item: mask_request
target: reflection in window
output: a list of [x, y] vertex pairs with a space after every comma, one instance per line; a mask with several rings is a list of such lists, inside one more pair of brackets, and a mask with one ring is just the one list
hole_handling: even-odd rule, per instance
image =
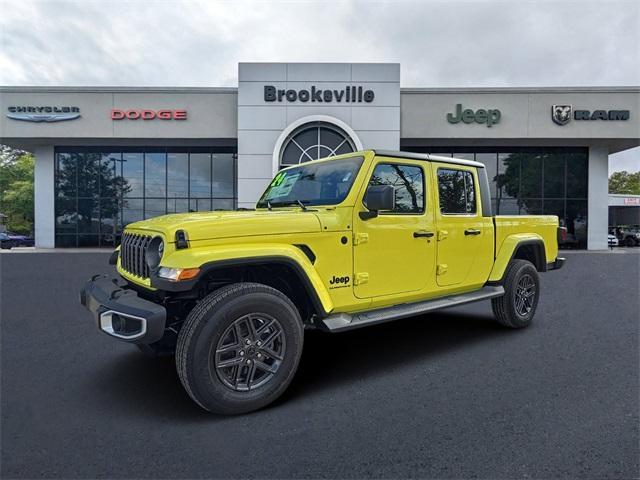
[[123, 177], [129, 187], [126, 192], [123, 192], [123, 196], [128, 197], [143, 197], [143, 153], [123, 153], [122, 157], [123, 167]]
[[490, 193], [492, 198], [496, 198], [497, 161], [497, 153], [477, 153], [475, 156], [475, 160], [485, 165], [485, 168], [490, 188]]
[[211, 155], [207, 153], [206, 154], [199, 153], [190, 155], [190, 197], [211, 197]]
[[543, 196], [546, 198], [561, 198], [564, 196], [565, 174], [565, 156], [545, 155], [544, 160], [544, 173]]
[[66, 153], [57, 154], [56, 182], [55, 183], [57, 196], [69, 198], [77, 196], [77, 180], [76, 176], [77, 168], [77, 155]]
[[121, 153], [103, 153], [100, 157], [100, 171], [98, 172], [100, 187], [100, 197], [114, 197], [119, 195], [122, 188], [120, 171], [122, 160]]
[[233, 154], [212, 154], [213, 172], [213, 190], [218, 197], [233, 197], [235, 188], [235, 163]]
[[97, 197], [99, 194], [100, 175], [99, 174], [101, 155], [94, 153], [87, 153], [85, 154], [76, 154], [78, 165], [77, 175], [78, 189], [78, 197]]
[[167, 180], [166, 175], [166, 153], [145, 153], [144, 157], [145, 161], [145, 178], [144, 182], [145, 196], [148, 197], [162, 197], [166, 196], [166, 184]]
[[235, 206], [235, 181], [236, 157], [230, 148], [215, 149], [199, 147], [188, 150], [149, 148], [129, 148], [125, 149], [82, 147], [70, 147], [56, 150], [55, 160], [55, 204], [56, 246], [118, 246], [123, 227], [132, 222], [165, 214], [216, 209], [232, 210]]
[[438, 179], [440, 212], [444, 214], [470, 214], [476, 212], [475, 190], [473, 176], [470, 171], [452, 169], [438, 168]]
[[567, 190], [566, 194], [567, 198], [587, 198], [587, 189], [588, 161], [588, 157], [586, 153], [582, 154], [578, 153], [571, 153], [567, 158], [566, 166], [567, 170]]
[[[513, 215], [535, 213], [558, 215], [560, 224], [567, 227], [570, 238], [579, 246], [586, 246], [586, 204], [588, 184], [588, 150], [583, 148], [529, 147], [506, 149], [480, 147], [465, 149], [461, 147], [435, 147], [430, 149], [416, 148], [412, 150], [442, 155], [442, 152], [454, 151], [453, 157], [461, 157], [460, 152], [470, 154], [475, 150], [475, 159], [487, 165], [494, 211], [500, 215]], [[492, 181], [489, 165], [494, 157], [493, 151], [498, 151], [498, 166], [495, 182]]]
[[543, 159], [542, 155], [527, 153], [512, 154], [519, 159], [521, 164], [520, 173], [520, 185], [519, 198], [542, 198], [542, 171]]
[[392, 185], [395, 189], [395, 204], [394, 213], [422, 213], [424, 210], [424, 181], [422, 168], [415, 166], [391, 164], [380, 164], [376, 166], [368, 185]]
[[122, 210], [123, 225], [126, 226], [127, 224], [142, 220], [143, 218], [143, 199], [124, 199], [123, 202], [123, 212]]
[[78, 211], [77, 217], [78, 233], [99, 233], [99, 224], [100, 220], [99, 203], [98, 199], [85, 198], [83, 199], [78, 199], [77, 211]]
[[146, 198], [144, 204], [144, 218], [146, 219], [155, 217], [160, 216], [166, 214], [166, 210], [167, 198], [155, 199]]
[[211, 198], [191, 198], [189, 206], [189, 212], [207, 211], [211, 211]]
[[170, 198], [187, 198], [189, 185], [188, 180], [188, 165], [189, 159], [187, 153], [167, 153], [167, 196]]
[[502, 153], [498, 155], [498, 171], [496, 187], [498, 198], [517, 198], [519, 193], [520, 179], [520, 164], [519, 159], [510, 153]]

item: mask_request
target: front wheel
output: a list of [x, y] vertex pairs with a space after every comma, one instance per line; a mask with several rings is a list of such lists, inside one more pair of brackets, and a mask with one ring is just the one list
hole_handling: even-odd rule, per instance
[[503, 285], [505, 290], [505, 295], [492, 299], [492, 308], [497, 321], [503, 325], [513, 328], [523, 328], [530, 324], [535, 314], [539, 297], [540, 285], [538, 272], [531, 262], [524, 260], [513, 260], [508, 266], [505, 273]]
[[206, 410], [221, 414], [239, 414], [262, 408], [280, 396], [289, 385], [298, 367], [303, 345], [303, 326], [297, 308], [283, 293], [266, 285], [254, 283], [238, 283], [223, 288], [208, 295], [189, 314], [178, 336], [176, 355], [176, 366], [182, 384], [193, 400]]

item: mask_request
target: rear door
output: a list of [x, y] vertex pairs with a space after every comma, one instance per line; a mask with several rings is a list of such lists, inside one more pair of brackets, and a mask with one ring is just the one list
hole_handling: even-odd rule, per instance
[[436, 214], [437, 236], [437, 258], [436, 277], [438, 286], [444, 287], [465, 284], [479, 256], [492, 255], [493, 241], [493, 230], [482, 216], [480, 205], [480, 193], [476, 168], [452, 164], [433, 162], [432, 167], [438, 185]]

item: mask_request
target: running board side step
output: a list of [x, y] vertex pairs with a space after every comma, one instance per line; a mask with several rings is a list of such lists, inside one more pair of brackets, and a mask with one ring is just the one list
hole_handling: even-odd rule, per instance
[[352, 314], [342, 313], [330, 315], [322, 321], [330, 332], [339, 332], [404, 318], [442, 309], [482, 300], [503, 296], [505, 292], [503, 286], [486, 286], [481, 289], [473, 292], [443, 297], [425, 301], [388, 307], [366, 312]]

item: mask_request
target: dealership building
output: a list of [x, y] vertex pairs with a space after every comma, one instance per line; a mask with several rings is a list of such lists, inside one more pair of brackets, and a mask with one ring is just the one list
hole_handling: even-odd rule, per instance
[[133, 221], [173, 212], [252, 208], [273, 175], [281, 168], [322, 157], [364, 149], [404, 150], [473, 159], [487, 165], [495, 214], [557, 214], [578, 246], [591, 249], [607, 248], [608, 206], [608, 155], [640, 145], [640, 87], [520, 88], [400, 88], [400, 64], [322, 63], [240, 63], [236, 88], [40, 87], [0, 87], [0, 143], [35, 153], [35, 239], [38, 247], [111, 247], [118, 243], [123, 226]]

